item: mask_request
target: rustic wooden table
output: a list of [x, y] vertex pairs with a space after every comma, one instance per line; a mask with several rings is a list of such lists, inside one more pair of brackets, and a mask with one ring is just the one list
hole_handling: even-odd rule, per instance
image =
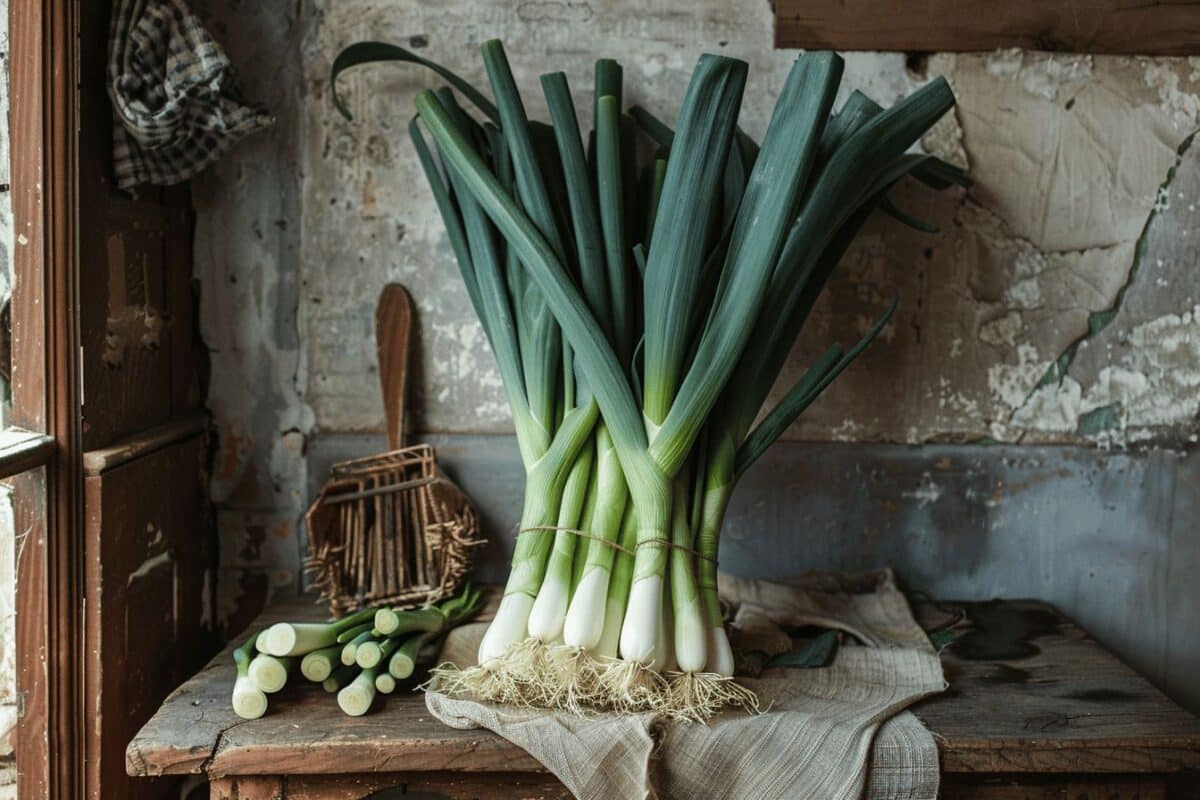
[[[1030, 600], [963, 605], [971, 625], [943, 654], [950, 690], [913, 708], [939, 743], [943, 796], [951, 800], [1195, 800], [1200, 797], [1200, 720], [1174, 704], [1051, 607]], [[455, 731], [430, 718], [420, 694], [397, 692], [366, 717], [348, 718], [318, 687], [290, 687], [272, 698], [267, 716], [254, 722], [237, 719], [228, 704], [234, 675], [228, 648], [170, 697], [127, 747], [127, 771], [134, 776], [205, 774], [211, 780], [213, 800], [357, 800], [378, 794], [383, 798], [566, 798], [567, 790], [524, 751], [487, 731]], [[317, 618], [319, 611], [308, 598], [277, 603], [257, 623]]]

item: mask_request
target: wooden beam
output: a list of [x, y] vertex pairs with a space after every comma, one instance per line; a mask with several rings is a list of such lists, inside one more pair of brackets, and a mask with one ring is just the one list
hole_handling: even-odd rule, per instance
[[1089, 53], [1160, 55], [1194, 55], [1200, 51], [1200, 3], [1187, 0], [1179, 2], [1140, 2], [1136, 0], [932, 0], [919, 4], [900, 0], [844, 0], [834, 3], [823, 0], [774, 0], [776, 48], [939, 52], [985, 51], [1002, 48]]

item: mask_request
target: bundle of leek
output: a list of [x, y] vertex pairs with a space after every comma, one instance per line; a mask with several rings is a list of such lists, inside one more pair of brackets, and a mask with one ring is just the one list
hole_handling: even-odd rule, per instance
[[460, 595], [437, 605], [414, 610], [367, 608], [329, 623], [279, 623], [255, 634], [233, 652], [237, 673], [231, 701], [236, 715], [251, 720], [265, 715], [268, 704], [267, 695], [282, 690], [297, 667], [308, 681], [323, 684], [328, 692], [338, 692], [338, 704], [348, 715], [359, 716], [370, 708], [377, 690], [385, 694], [395, 690], [396, 681], [411, 677], [419, 650], [474, 614], [480, 606], [482, 592], [467, 586]]
[[[945, 80], [935, 80], [886, 111], [857, 91], [833, 114], [843, 61], [834, 53], [806, 53], [797, 59], [787, 78], [760, 146], [736, 126], [748, 66], [731, 58], [704, 54], [693, 73], [674, 130], [637, 106], [622, 111], [622, 67], [608, 58], [596, 62], [591, 137], [582, 137], [565, 75], [550, 73], [540, 79], [552, 124], [528, 119], [500, 41], [481, 47], [494, 101], [455, 74], [400, 47], [369, 41], [347, 47], [333, 63], [334, 100], [339, 72], [371, 61], [406, 61], [432, 68], [483, 115], [481, 123], [460, 104], [452, 88], [420, 93], [409, 129], [468, 293], [499, 365], [527, 478], [520, 529], [503, 600], [480, 648], [478, 668], [440, 671], [434, 685], [444, 691], [524, 705], [657, 710], [701, 720], [724, 704], [754, 702], [731, 678], [734, 665], [716, 594], [718, 537], [733, 487], [740, 476], [884, 327], [895, 303], [855, 346], [831, 346], [774, 408], [762, 408], [822, 288], [864, 221], [876, 207], [925, 229], [891, 205], [885, 194], [906, 174], [938, 189], [966, 181], [960, 170], [909, 149], [954, 103]], [[658, 147], [651, 162], [635, 163], [642, 135]]]

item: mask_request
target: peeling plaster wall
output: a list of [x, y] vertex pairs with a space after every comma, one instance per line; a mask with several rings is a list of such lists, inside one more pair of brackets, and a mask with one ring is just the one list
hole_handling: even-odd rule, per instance
[[240, 143], [231, 155], [192, 183], [196, 211], [195, 268], [200, 287], [200, 328], [210, 353], [209, 406], [216, 428], [217, 446], [212, 467], [212, 494], [218, 516], [220, 565], [218, 607], [220, 620], [230, 631], [242, 628], [276, 588], [297, 586], [299, 559], [297, 524], [306, 502], [304, 447], [313, 422], [304, 401], [304, 361], [298, 327], [301, 276], [299, 238], [302, 165], [298, 160], [298, 115], [305, 104], [299, 50], [302, 29], [299, 3], [242, 4], [236, 0], [211, 0], [197, 9], [237, 66], [244, 95], [269, 107], [276, 114], [275, 126]]
[[[477, 82], [483, 79], [477, 45], [491, 36], [505, 39], [520, 86], [535, 87], [538, 73], [562, 68], [582, 101], [596, 55], [616, 55], [626, 67], [628, 99], [671, 119], [698, 53], [712, 50], [747, 59], [752, 69], [741, 123], [760, 133], [794, 53], [773, 50], [770, 12], [764, 0], [598, 0], [564, 3], [301, 0], [288, 6], [205, 0], [204, 11], [244, 77], [246, 95], [269, 104], [279, 118], [274, 130], [245, 142], [198, 184], [197, 268], [202, 282], [202, 330], [213, 355], [210, 400], [219, 436], [214, 469], [222, 548], [221, 614], [230, 628], [274, 589], [295, 586], [301, 545], [298, 524], [311, 487], [325, 474], [306, 454], [326, 442], [331, 453], [356, 454], [384, 428], [374, 355], [372, 313], [379, 290], [389, 280], [408, 285], [418, 308], [411, 427], [450, 443], [511, 432], [499, 376], [457, 276], [440, 221], [404, 133], [416, 92], [439, 84], [430, 73], [410, 66], [382, 65], [346, 74], [343, 87], [355, 120], [347, 123], [331, 108], [327, 70], [340, 46], [367, 38], [404, 42]], [[1107, 448], [1154, 453], [1195, 449], [1200, 408], [1200, 283], [1196, 276], [1200, 163], [1190, 137], [1200, 123], [1200, 60], [1073, 56], [1007, 52], [905, 59], [902, 54], [848, 54], [842, 97], [857, 87], [886, 105], [940, 73], [953, 83], [960, 105], [922, 143], [926, 149], [970, 168], [973, 187], [936, 194], [910, 182], [897, 187], [892, 199], [942, 232], [926, 236], [881, 216], [869, 223], [819, 304], [782, 380], [791, 381], [831, 340], [858, 337], [897, 295], [900, 309], [880, 340], [786, 436], [793, 441], [935, 444], [1065, 445], [1094, 454], [1088, 470], [1121, 469]], [[1015, 548], [1054, 549], [1065, 592], [1049, 593], [1066, 605], [1089, 606], [1089, 593], [1127, 593], [1169, 570], [1170, 551], [1154, 528], [1129, 533], [1146, 553], [1102, 587], [1086, 579], [1084, 563], [1121, 556], [1117, 532], [1097, 541], [1087, 514], [1046, 521], [1000, 498], [993, 513], [1024, 526], [1017, 545], [1001, 527], [984, 582], [929, 583], [952, 592], [1043, 590], [1016, 579], [1027, 567], [1005, 561]], [[1169, 685], [1200, 657], [1200, 645], [1165, 648], [1166, 633], [1115, 603], [1088, 624], [1119, 648], [1165, 654], [1159, 678]], [[983, 524], [953, 517], [953, 498], [920, 485], [897, 499], [896, 519], [920, 524], [926, 512], [941, 526]], [[878, 555], [902, 564], [922, 564], [922, 544], [896, 531], [891, 548], [858, 547], [859, 561]], [[489, 495], [491, 533], [502, 540], [509, 507]], [[781, 485], [773, 500], [785, 509], [804, 509], [806, 492]], [[971, 449], [1000, 476], [1013, 450]], [[1181, 581], [1176, 606], [1200, 611], [1200, 591]], [[1133, 489], [1110, 481], [1097, 501], [1120, 505]], [[545, 115], [540, 92], [525, 96], [532, 115]], [[589, 103], [580, 103], [581, 124], [589, 125]]]
[[[1188, 244], [1198, 163], [1186, 146], [1200, 116], [1196, 64], [1182, 59], [1155, 60], [1000, 52], [986, 55], [937, 56], [915, 74], [898, 54], [850, 54], [842, 96], [858, 87], [886, 105], [937, 73], [947, 76], [959, 94], [959, 107], [925, 143], [927, 148], [972, 169], [973, 188], [939, 195], [915, 185], [900, 186], [895, 195], [944, 232], [930, 237], [883, 218], [874, 221], [853, 247], [783, 377], [790, 382], [833, 337], [855, 337], [899, 294], [900, 310], [882, 339], [789, 434], [789, 438], [894, 441], [1079, 441], [1119, 444], [1153, 438], [1184, 442], [1195, 435], [1200, 365]], [[383, 424], [377, 398], [370, 330], [372, 303], [382, 280], [399, 280], [413, 289], [422, 317], [419, 429], [442, 432], [506, 432], [511, 429], [500, 382], [485, 340], [458, 284], [440, 221], [403, 134], [416, 92], [438, 83], [427, 71], [382, 65], [343, 78], [354, 122], [330, 112], [327, 67], [341, 45], [367, 37], [410, 42], [471, 79], [483, 81], [476, 45], [491, 35], [506, 40], [520, 86], [536, 86], [539, 72], [562, 67], [579, 93], [588, 87], [595, 53], [618, 53], [626, 63], [630, 99], [671, 118], [697, 54], [710, 49], [748, 59], [752, 77], [741, 121], [750, 132], [761, 131], [794, 53], [771, 50], [770, 17], [754, 2], [710, 2], [681, 15], [677, 3], [478, 4], [453, 10], [398, 0], [387, 3], [316, 3], [305, 48], [309, 93], [304, 111], [304, 258], [307, 354], [311, 376], [307, 396], [318, 431], [374, 430]], [[1128, 356], [1136, 329], [1157, 320], [1177, 333], [1163, 352]], [[874, 388], [890, 384], [895, 402], [880, 406]], [[532, 115], [545, 114], [540, 92], [525, 97]], [[1037, 388], [1063, 354], [1066, 373]]]

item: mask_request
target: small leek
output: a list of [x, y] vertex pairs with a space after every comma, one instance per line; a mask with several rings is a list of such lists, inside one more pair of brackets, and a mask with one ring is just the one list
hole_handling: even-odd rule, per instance
[[361, 716], [368, 711], [376, 695], [376, 671], [372, 669], [363, 669], [358, 676], [338, 691], [337, 700], [339, 706], [343, 712], [350, 716]]
[[232, 694], [232, 706], [236, 714], [243, 719], [257, 719], [265, 714], [267, 707], [267, 695], [254, 683], [249, 674], [249, 667], [256, 651], [257, 642], [262, 633], [255, 633], [244, 644], [233, 651], [233, 656], [236, 666], [236, 676]]
[[270, 627], [260, 639], [258, 645], [262, 652], [278, 657], [299, 655], [334, 644], [342, 632], [371, 619], [375, 613], [373, 609], [365, 609], [333, 622], [327, 623], [279, 623]]
[[275, 693], [282, 689], [287, 682], [289, 672], [293, 670], [299, 661], [298, 657], [277, 657], [259, 653], [251, 662], [248, 669], [248, 675], [258, 688], [268, 694]]

